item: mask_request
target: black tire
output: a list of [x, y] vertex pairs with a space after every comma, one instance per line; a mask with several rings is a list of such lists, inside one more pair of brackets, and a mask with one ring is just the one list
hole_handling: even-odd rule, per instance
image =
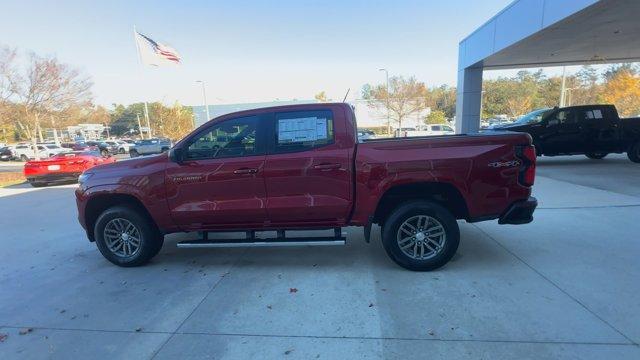
[[22, 154], [21, 156], [20, 154], [20, 161], [25, 162], [29, 161], [29, 159], [26, 155]]
[[109, 151], [107, 150], [101, 150], [100, 152], [103, 157], [107, 157], [109, 155]]
[[608, 154], [609, 153], [599, 153], [595, 152], [597, 153], [587, 153], [584, 155], [590, 159], [597, 160], [605, 158]]
[[[382, 239], [385, 250], [391, 259], [400, 266], [413, 271], [428, 271], [440, 268], [446, 264], [453, 256], [456, 252], [459, 245], [459, 228], [455, 218], [450, 211], [438, 204], [433, 202], [420, 200], [406, 202], [402, 204], [394, 210], [385, 222], [382, 232]], [[437, 221], [444, 230], [444, 239], [442, 248], [436, 251], [432, 257], [425, 259], [417, 259], [404, 253], [400, 247], [398, 238], [397, 238], [400, 227], [405, 221], [420, 215], [425, 215]]]
[[[164, 240], [162, 235], [150, 219], [138, 210], [125, 206], [115, 206], [104, 211], [97, 219], [94, 229], [94, 236], [98, 249], [106, 259], [116, 265], [124, 267], [133, 267], [142, 265], [146, 263], [158, 253], [162, 247]], [[138, 250], [129, 256], [124, 256], [114, 253], [109, 247], [105, 238], [105, 228], [113, 219], [123, 219], [131, 223], [139, 233], [140, 243]]]
[[29, 181], [29, 183], [32, 187], [36, 188], [45, 187], [49, 184], [45, 182]]
[[139, 155], [139, 153], [135, 150], [130, 150], [129, 153], [131, 158], [138, 157]]
[[118, 151], [119, 154], [125, 154], [125, 150], [124, 148], [120, 148]]
[[635, 163], [640, 163], [640, 141], [637, 142], [631, 146], [627, 152], [627, 157], [628, 155], [629, 160]]

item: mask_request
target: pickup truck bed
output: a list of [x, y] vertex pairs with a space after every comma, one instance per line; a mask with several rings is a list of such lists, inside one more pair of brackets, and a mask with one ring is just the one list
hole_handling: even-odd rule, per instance
[[277, 230], [279, 235], [288, 230], [311, 229], [335, 229], [345, 226], [362, 226], [368, 242], [373, 223], [381, 225], [383, 242], [390, 257], [401, 266], [414, 270], [430, 270], [444, 265], [456, 251], [460, 239], [456, 220], [479, 221], [497, 219], [502, 223], [518, 224], [530, 222], [537, 202], [530, 196], [535, 174], [535, 155], [530, 136], [522, 133], [509, 133], [372, 140], [358, 143], [354, 113], [350, 105], [339, 103], [298, 105], [252, 110], [222, 116], [202, 126], [179, 142], [166, 154], [134, 159], [92, 169], [81, 177], [81, 184], [76, 193], [80, 222], [105, 257], [117, 265], [136, 266], [148, 261], [161, 248], [163, 235], [174, 232], [246, 231], [250, 240], [254, 231]]

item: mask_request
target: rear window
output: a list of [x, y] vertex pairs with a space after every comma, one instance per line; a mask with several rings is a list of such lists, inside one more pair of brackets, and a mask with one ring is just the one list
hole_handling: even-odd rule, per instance
[[320, 111], [308, 111], [275, 113], [275, 133], [276, 137], [275, 152], [280, 153], [304, 151], [328, 145], [334, 142], [334, 124], [333, 115], [330, 110], [324, 110]]

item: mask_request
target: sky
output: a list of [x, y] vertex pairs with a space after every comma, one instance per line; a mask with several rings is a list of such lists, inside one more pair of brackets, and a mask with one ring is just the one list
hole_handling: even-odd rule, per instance
[[[329, 98], [341, 100], [349, 87], [351, 97], [358, 95], [364, 83], [383, 83], [385, 74], [377, 69], [386, 68], [390, 75], [413, 76], [431, 86], [456, 84], [458, 42], [511, 2], [511, 0], [476, 0], [314, 1], [118, 1], [59, 1], [2, 0], [0, 16], [0, 46], [16, 47], [24, 53], [31, 51], [41, 55], [55, 55], [63, 62], [75, 66], [92, 78], [95, 103], [102, 105], [143, 101], [180, 102], [187, 105], [202, 104], [202, 89], [196, 80], [205, 80], [209, 104], [301, 99], [312, 99], [315, 93], [325, 90]], [[143, 68], [139, 65], [133, 35], [134, 24], [138, 31], [177, 50], [183, 59], [180, 67]]]

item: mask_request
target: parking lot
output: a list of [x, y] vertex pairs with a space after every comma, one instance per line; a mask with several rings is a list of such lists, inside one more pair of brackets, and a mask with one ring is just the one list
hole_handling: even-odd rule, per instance
[[541, 201], [533, 223], [520, 226], [501, 226], [494, 222], [470, 224], [461, 221], [461, 245], [452, 262], [436, 272], [420, 273], [404, 270], [389, 260], [380, 243], [379, 232], [374, 230], [371, 245], [364, 242], [361, 229], [347, 227], [347, 247], [220, 249], [176, 249], [175, 242], [190, 235], [171, 235], [160, 254], [147, 267], [119, 268], [106, 261], [86, 238], [77, 222], [73, 185], [34, 189], [22, 184], [0, 190], [0, 250], [0, 358], [287, 358], [426, 358], [640, 359], [640, 261], [640, 166], [630, 163], [624, 155], [612, 155], [598, 162], [580, 157], [540, 158], [534, 195]]

